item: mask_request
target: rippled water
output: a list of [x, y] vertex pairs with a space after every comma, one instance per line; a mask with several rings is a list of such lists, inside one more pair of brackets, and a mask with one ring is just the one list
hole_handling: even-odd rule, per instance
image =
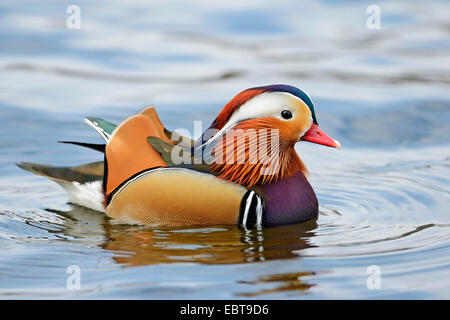
[[[152, 3], [110, 1], [106, 4], [78, 1], [82, 14], [82, 30], [66, 30], [65, 25], [67, 2], [3, 1], [0, 5], [0, 261], [0, 298], [148, 298], [152, 299], [241, 298], [281, 299], [340, 298], [450, 298], [450, 144], [450, 31], [448, 2], [378, 1], [382, 16], [380, 31], [366, 29], [366, 7], [372, 3], [348, 2], [251, 1], [234, 5], [223, 2], [211, 6], [207, 1]], [[98, 153], [55, 143], [59, 140], [101, 141], [81, 120], [85, 116], [99, 116], [117, 122], [153, 103], [167, 127], [193, 130], [193, 120], [203, 120], [206, 127], [230, 97], [245, 88], [272, 83], [288, 83], [302, 88], [313, 97], [320, 126], [344, 145], [342, 152], [301, 142], [297, 149], [312, 175], [310, 179], [320, 201], [320, 217], [314, 222], [246, 232], [230, 226], [199, 228], [154, 229], [111, 224], [102, 214], [68, 204], [68, 197], [55, 183], [19, 170], [13, 163], [23, 161], [70, 166], [100, 159]], [[67, 290], [67, 266], [78, 265], [81, 271], [81, 290]], [[367, 289], [367, 267], [377, 265], [381, 272], [381, 290]]]

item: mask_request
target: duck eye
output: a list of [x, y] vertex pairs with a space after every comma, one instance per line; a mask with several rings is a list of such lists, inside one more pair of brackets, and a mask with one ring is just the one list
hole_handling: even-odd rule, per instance
[[285, 119], [289, 119], [292, 118], [292, 113], [288, 110], [284, 110], [281, 112], [281, 116]]

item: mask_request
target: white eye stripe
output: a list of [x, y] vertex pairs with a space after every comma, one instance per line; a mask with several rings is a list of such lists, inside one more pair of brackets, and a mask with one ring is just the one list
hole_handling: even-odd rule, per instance
[[210, 139], [198, 148], [200, 148], [209, 144], [214, 141], [223, 134], [223, 133], [237, 125], [240, 121], [251, 119], [269, 117], [273, 117], [287, 121], [280, 115], [283, 110], [290, 110], [294, 118], [296, 114], [295, 109], [295, 104], [302, 103], [306, 105], [301, 99], [287, 92], [265, 92], [252, 98], [238, 108], [232, 115], [228, 121], [220, 131], [218, 132]]
[[297, 97], [289, 93], [281, 92], [265, 92], [251, 99], [242, 105], [232, 116], [228, 122], [232, 122], [236, 120], [242, 119], [246, 117], [249, 118], [258, 118], [266, 116], [273, 116], [279, 113], [284, 110], [289, 110], [292, 112], [293, 108], [293, 104], [303, 101]]

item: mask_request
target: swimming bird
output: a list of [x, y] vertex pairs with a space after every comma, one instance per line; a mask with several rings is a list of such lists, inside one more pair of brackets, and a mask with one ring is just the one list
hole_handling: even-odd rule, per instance
[[106, 143], [98, 144], [64, 141], [96, 150], [104, 153], [104, 160], [75, 167], [58, 167], [22, 162], [18, 166], [33, 173], [47, 177], [57, 182], [68, 192], [73, 203], [103, 212], [115, 222], [153, 226], [224, 225], [234, 224], [246, 229], [285, 224], [297, 223], [318, 218], [318, 203], [317, 198], [307, 178], [308, 171], [293, 146], [298, 142], [306, 141], [340, 149], [340, 144], [322, 131], [317, 122], [313, 103], [307, 94], [295, 87], [287, 85], [269, 85], [247, 89], [241, 92], [225, 105], [208, 129], [195, 141], [165, 128], [158, 116], [154, 107], [148, 107], [117, 125], [99, 118], [88, 118], [84, 120], [101, 135]]

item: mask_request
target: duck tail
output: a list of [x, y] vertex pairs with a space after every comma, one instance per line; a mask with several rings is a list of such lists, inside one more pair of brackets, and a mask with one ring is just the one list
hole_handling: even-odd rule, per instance
[[104, 179], [103, 178], [104, 165], [103, 161], [98, 162], [94, 162], [78, 166], [71, 167], [67, 166], [65, 167], [61, 167], [39, 164], [27, 162], [21, 162], [16, 164], [19, 168], [33, 173], [39, 175], [46, 177], [58, 182], [63, 182], [70, 183], [74, 182], [83, 183], [96, 181]]
[[27, 162], [23, 162], [15, 164], [22, 169], [38, 175], [43, 176], [52, 180], [59, 184], [63, 189], [67, 191], [70, 197], [70, 202], [101, 212], [105, 212], [104, 205], [104, 194], [102, 189], [104, 166], [103, 161], [101, 161], [74, 167], [59, 167], [33, 163]]

